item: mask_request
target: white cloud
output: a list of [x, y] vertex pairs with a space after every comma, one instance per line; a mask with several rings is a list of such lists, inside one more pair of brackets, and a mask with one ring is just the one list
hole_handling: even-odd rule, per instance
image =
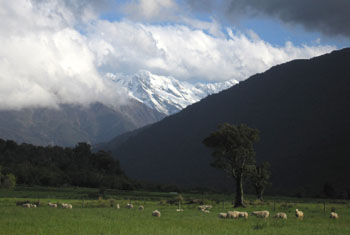
[[[85, 105], [98, 101], [111, 104], [120, 99], [116, 91], [111, 89], [108, 81], [104, 81], [99, 74], [95, 62], [95, 56], [87, 46], [88, 39], [69, 25], [61, 14], [50, 13], [50, 18], [47, 14], [51, 9], [44, 4], [39, 8], [34, 8], [34, 4], [29, 1], [15, 0], [11, 1], [2, 1], [0, 14], [2, 25], [9, 25], [0, 29], [0, 109], [19, 109], [25, 107], [56, 107], [63, 103], [72, 103]], [[66, 15], [71, 15], [66, 8]]]
[[[229, 28], [224, 31], [219, 23], [214, 20], [208, 22], [195, 19], [182, 17], [178, 23], [165, 25], [136, 23], [132, 21], [124, 20], [113, 22], [98, 19], [92, 0], [83, 1], [86, 6], [77, 0], [70, 1], [48, 0], [13, 0], [9, 1], [0, 1], [0, 88], [0, 109], [19, 109], [25, 107], [58, 107], [61, 103], [87, 104], [98, 101], [109, 105], [124, 102], [121, 93], [99, 74], [114, 73], [134, 74], [141, 70], [148, 70], [154, 74], [169, 76], [182, 80], [222, 81], [232, 79], [243, 80], [255, 73], [264, 71], [273, 65], [297, 58], [307, 58], [328, 52], [336, 47], [318, 45], [298, 47], [289, 42], [283, 47], [274, 46], [262, 40], [253, 32], [245, 34], [233, 31]], [[178, 6], [172, 1], [154, 1], [138, 1], [137, 7], [143, 10], [144, 17], [166, 17], [167, 10], [172, 12]]]
[[194, 28], [195, 24], [188, 25], [150, 25], [125, 21], [117, 22], [99, 21], [89, 30], [88, 37], [92, 40], [90, 46], [97, 56], [101, 70], [107, 72], [131, 74], [143, 69], [148, 70], [155, 74], [171, 75], [181, 80], [193, 80], [198, 79], [210, 81], [222, 81], [232, 79], [243, 80], [254, 74], [265, 70], [274, 65], [298, 58], [308, 58], [322, 54], [335, 49], [335, 47], [318, 45], [314, 46], [294, 46], [290, 41], [281, 47], [272, 45], [260, 39], [258, 35], [251, 31], [246, 34], [235, 32], [228, 28], [223, 32], [213, 34], [204, 32], [203, 25], [199, 25], [199, 29]]

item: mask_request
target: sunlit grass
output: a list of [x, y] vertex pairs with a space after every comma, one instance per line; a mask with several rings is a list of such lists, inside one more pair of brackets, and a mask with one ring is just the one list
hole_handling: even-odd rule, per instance
[[[235, 220], [218, 218], [218, 213], [233, 210], [232, 205], [225, 203], [225, 210], [222, 203], [213, 203], [213, 208], [208, 215], [196, 209], [198, 205], [183, 205], [184, 212], [176, 212], [177, 206], [165, 204], [160, 205], [159, 201], [151, 201], [147, 200], [133, 201], [134, 209], [126, 209], [125, 205], [130, 201], [114, 199], [112, 204], [110, 199], [106, 200], [86, 200], [74, 199], [52, 198], [40, 199], [41, 206], [37, 208], [24, 208], [16, 205], [16, 201], [28, 200], [34, 202], [37, 198], [28, 199], [18, 198], [0, 198], [0, 234], [153, 234], [213, 234], [217, 235], [226, 234], [298, 234], [350, 234], [350, 204], [328, 204], [326, 215], [323, 211], [323, 204], [317, 203], [276, 203], [276, 212], [282, 211], [288, 214], [288, 220], [278, 220], [271, 218], [265, 220], [249, 216], [248, 220], [241, 219]], [[273, 202], [262, 205], [250, 205], [245, 211], [263, 210], [268, 209], [273, 216]], [[48, 202], [59, 203], [64, 202], [73, 203], [73, 210], [47, 207]], [[334, 207], [340, 216], [340, 220], [329, 220], [329, 209]], [[305, 212], [304, 220], [297, 220], [294, 215], [295, 207]], [[161, 218], [152, 217], [151, 212], [156, 209], [162, 212]], [[145, 206], [145, 210], [140, 212], [137, 208], [141, 204]], [[121, 210], [110, 206], [120, 204]]]

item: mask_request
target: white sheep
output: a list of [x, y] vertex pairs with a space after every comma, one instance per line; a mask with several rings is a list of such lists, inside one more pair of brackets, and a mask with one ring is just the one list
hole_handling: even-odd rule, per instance
[[120, 209], [120, 204], [117, 204], [116, 207], [116, 209]]
[[282, 212], [278, 212], [280, 213], [275, 213], [277, 214], [273, 217], [276, 218], [287, 219], [287, 217], [286, 213]]
[[236, 219], [239, 217], [239, 213], [241, 212], [237, 211], [229, 211], [225, 214], [227, 214], [227, 218], [231, 218]]
[[301, 211], [297, 209], [296, 210], [295, 214], [298, 219], [303, 219], [304, 215], [305, 214]]
[[53, 208], [57, 208], [57, 204], [51, 203], [49, 201], [48, 206]]
[[25, 208], [30, 208], [31, 206], [31, 204], [29, 203], [25, 203], [21, 205]]
[[30, 204], [31, 208], [37, 208], [37, 205], [35, 204]]
[[143, 211], [144, 210], [144, 206], [142, 205], [140, 205], [138, 209], [141, 211]]
[[263, 211], [255, 211], [251, 213], [253, 215], [260, 218], [265, 218], [265, 219], [269, 217], [269, 211], [265, 210]]
[[227, 213], [219, 213], [218, 217], [224, 219], [222, 218], [227, 218]]
[[330, 218], [333, 219], [338, 219], [339, 217], [337, 213], [333, 212], [330, 213]]
[[198, 210], [202, 210], [200, 211], [212, 209], [212, 205], [200, 205], [202, 206], [198, 206]]
[[176, 209], [177, 212], [183, 212], [185, 210], [181, 209]]
[[248, 213], [246, 212], [239, 212], [239, 218], [243, 218], [248, 219]]
[[66, 209], [72, 209], [72, 205], [67, 203], [61, 203], [61, 206]]
[[210, 211], [208, 210], [202, 210], [203, 213], [210, 213]]
[[152, 212], [152, 216], [158, 217], [162, 216], [161, 215], [160, 211], [156, 210]]
[[129, 204], [129, 202], [126, 206], [126, 208], [131, 209], [133, 208], [133, 204]]

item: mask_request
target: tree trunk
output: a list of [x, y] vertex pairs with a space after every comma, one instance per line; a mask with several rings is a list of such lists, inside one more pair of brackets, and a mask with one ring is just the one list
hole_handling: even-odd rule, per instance
[[238, 173], [236, 177], [236, 194], [235, 203], [234, 207], [245, 207], [244, 201], [243, 184], [243, 175], [242, 173]]
[[257, 195], [258, 200], [263, 201], [263, 194], [264, 190], [258, 190]]

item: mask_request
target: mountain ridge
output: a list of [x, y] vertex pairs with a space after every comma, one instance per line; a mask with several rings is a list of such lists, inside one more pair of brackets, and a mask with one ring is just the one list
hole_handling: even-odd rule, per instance
[[350, 72], [348, 68], [350, 61], [350, 48], [332, 52], [332, 53], [306, 60], [296, 60], [273, 67], [264, 73], [255, 75], [237, 85], [218, 94], [208, 96], [198, 103], [189, 106], [178, 113], [168, 117], [133, 135], [114, 148], [111, 140], [106, 148], [112, 150], [129, 176], [157, 182], [175, 183], [181, 185], [191, 185], [217, 187], [227, 187], [226, 177], [220, 171], [209, 166], [211, 160], [210, 151], [201, 144], [202, 140], [217, 128], [218, 123], [229, 122], [233, 124], [245, 123], [261, 131], [261, 141], [256, 145], [257, 161], [261, 162], [266, 160], [271, 162], [273, 173], [272, 182], [274, 186], [271, 190], [275, 192], [288, 194], [303, 193], [317, 196], [325, 183], [330, 183], [340, 190], [346, 191], [350, 186], [344, 179], [350, 175], [346, 167], [350, 162], [347, 157], [350, 153], [346, 145], [350, 138], [346, 133], [350, 132], [350, 112], [347, 108], [350, 104]]
[[149, 107], [167, 115], [173, 114], [211, 94], [216, 93], [239, 83], [233, 79], [225, 82], [209, 83], [202, 83], [198, 82], [194, 84], [177, 80], [169, 75], [169, 77], [156, 75], [146, 70], [142, 70], [132, 76], [128, 76], [109, 73], [105, 74], [107, 78], [113, 80], [118, 87], [122, 87], [127, 94], [132, 98], [137, 100], [140, 102], [145, 104]]
[[118, 135], [144, 126], [160, 120], [165, 116], [132, 99], [127, 105], [123, 105], [116, 109], [108, 107], [100, 103], [95, 103], [85, 107], [78, 105], [61, 105], [59, 109], [45, 108], [30, 108], [19, 110], [0, 110], [0, 138], [13, 140], [19, 143], [24, 142], [44, 146], [49, 145], [74, 146], [79, 142], [86, 142], [94, 144], [106, 141]]

